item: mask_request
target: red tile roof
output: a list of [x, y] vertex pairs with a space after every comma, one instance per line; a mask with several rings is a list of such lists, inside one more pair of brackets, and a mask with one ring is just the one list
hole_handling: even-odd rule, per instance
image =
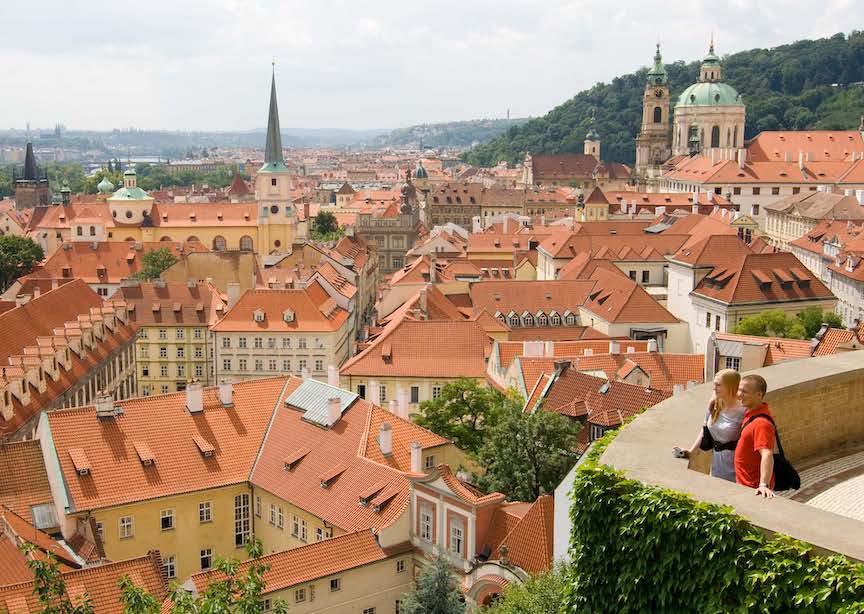
[[499, 544], [494, 545], [493, 559], [501, 559], [501, 547], [507, 547], [507, 559], [513, 564], [530, 573], [535, 574], [550, 568], [552, 564], [553, 548], [554, 498], [550, 495], [539, 496], [529, 510], [513, 527]]
[[492, 315], [500, 312], [506, 315], [512, 310], [521, 315], [525, 310], [533, 315], [541, 311], [548, 315], [553, 309], [561, 316], [569, 310], [577, 313], [577, 307], [583, 304], [594, 287], [596, 282], [589, 280], [558, 280], [536, 281], [521, 280], [503, 281], [488, 280], [469, 284], [469, 291], [475, 314], [484, 309]]
[[593, 313], [599, 318], [611, 323], [676, 323], [680, 321], [667, 310], [640, 285], [621, 272], [616, 272], [602, 268], [596, 268], [590, 277], [597, 282], [584, 304], [584, 308]]
[[38, 440], [26, 440], [28, 441], [0, 443], [0, 504], [7, 507], [27, 521], [32, 523], [31, 506], [43, 504], [53, 504], [53, 501], [40, 445]]
[[806, 131], [762, 131], [748, 144], [748, 157], [755, 162], [780, 161], [785, 160], [787, 152], [791, 159], [797, 162], [799, 152], [806, 152], [813, 161], [833, 161], [844, 160], [850, 157], [851, 153], [864, 151], [864, 139], [859, 131], [825, 130], [808, 130]]
[[[217, 321], [227, 304], [226, 297], [212, 284], [199, 282], [190, 287], [187, 282], [142, 282], [129, 286], [120, 287], [109, 302], [123, 300], [129, 308], [129, 320], [138, 326], [193, 326], [197, 325], [206, 326]], [[178, 304], [179, 310], [175, 309]]]

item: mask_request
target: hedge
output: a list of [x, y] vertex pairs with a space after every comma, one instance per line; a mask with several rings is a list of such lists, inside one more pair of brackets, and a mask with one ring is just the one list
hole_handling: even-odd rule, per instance
[[794, 610], [812, 612], [864, 612], [864, 565], [852, 562], [840, 555], [817, 556], [810, 545], [783, 535], [769, 536], [734, 513], [730, 507], [698, 502], [687, 495], [625, 478], [622, 473], [599, 463], [599, 457], [614, 437], [614, 431], [595, 443], [578, 471], [572, 492], [570, 553], [572, 574], [566, 590], [564, 612], [781, 612]]

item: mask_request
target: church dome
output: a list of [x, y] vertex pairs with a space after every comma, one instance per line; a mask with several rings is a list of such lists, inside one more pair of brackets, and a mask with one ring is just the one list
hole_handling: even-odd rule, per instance
[[692, 85], [685, 89], [679, 97], [675, 107], [718, 106], [744, 106], [743, 99], [736, 89], [725, 83], [719, 82], [700, 82]]
[[103, 176], [102, 180], [97, 184], [97, 188], [100, 194], [109, 194], [113, 192], [115, 187], [113, 183], [107, 179], [107, 177]]
[[424, 167], [423, 168], [422, 162], [418, 161], [417, 167], [414, 172], [414, 177], [417, 179], [428, 179], [428, 173]]

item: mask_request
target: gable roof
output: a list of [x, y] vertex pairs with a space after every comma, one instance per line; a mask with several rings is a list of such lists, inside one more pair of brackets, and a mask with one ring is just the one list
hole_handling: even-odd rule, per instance
[[[493, 545], [493, 559], [500, 559], [502, 546], [507, 548], [507, 558], [511, 563], [532, 574], [536, 574], [550, 568], [552, 563], [553, 553], [554, 497], [550, 495], [541, 495], [531, 506], [522, 518], [515, 522], [510, 530], [499, 543]], [[492, 519], [501, 522], [501, 516]]]
[[39, 440], [27, 440], [25, 441], [0, 443], [0, 505], [5, 506], [28, 522], [34, 522], [30, 508], [35, 505], [53, 504], [53, 500]]
[[216, 287], [206, 282], [199, 282], [191, 285], [185, 282], [171, 282], [157, 281], [134, 283], [121, 286], [109, 302], [121, 300], [127, 304], [130, 321], [138, 326], [153, 326], [157, 325], [174, 326], [205, 326], [215, 323], [227, 304], [226, 297], [222, 295]]
[[595, 288], [584, 303], [583, 307], [609, 323], [676, 323], [680, 321], [666, 309], [641, 286], [620, 271], [616, 272], [603, 268], [596, 268], [590, 277], [597, 282]]
[[553, 309], [561, 316], [568, 310], [575, 312], [578, 306], [584, 303], [596, 283], [592, 280], [547, 280], [543, 281], [525, 280], [489, 280], [469, 283], [469, 292], [475, 314], [484, 309], [494, 316], [498, 312], [507, 315], [511, 310], [521, 315], [526, 310], [532, 314], [542, 311], [548, 315]]

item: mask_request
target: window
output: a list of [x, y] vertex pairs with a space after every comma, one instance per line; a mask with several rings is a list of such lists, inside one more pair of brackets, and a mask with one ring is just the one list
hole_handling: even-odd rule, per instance
[[143, 364], [142, 367], [142, 377], [149, 377], [149, 364]]
[[149, 350], [148, 346], [141, 346], [140, 349], [140, 356], [143, 358], [147, 358], [149, 353], [148, 350]]
[[194, 368], [195, 378], [199, 378], [203, 377], [203, 373], [204, 369], [202, 364], [196, 364]]
[[757, 204], [753, 204], [751, 207], [751, 214], [755, 216], [759, 215], [760, 206]]
[[361, 398], [365, 399], [366, 397], [366, 385], [364, 384], [358, 384], [357, 387], [357, 395]]
[[238, 347], [243, 349], [247, 348], [247, 338], [242, 336], [238, 338]]
[[231, 364], [231, 359], [223, 359], [223, 370], [228, 371], [230, 371], [232, 367]]
[[800, 187], [793, 187], [792, 189], [792, 193], [793, 195], [801, 193], [800, 192]]
[[755, 197], [755, 195], [760, 195], [761, 188], [759, 187], [753, 187], [752, 189], [752, 193]]
[[243, 358], [240, 358], [238, 362], [239, 362], [239, 366], [238, 367], [240, 371], [246, 371], [247, 369], [247, 359]]
[[143, 339], [147, 339], [148, 337], [146, 328], [142, 328], [140, 332], [140, 338]]
[[386, 385], [382, 384], [379, 387], [379, 405], [383, 406], [387, 399]]
[[715, 315], [715, 325], [714, 327], [715, 331], [720, 331], [720, 326], [721, 320], [720, 315]]
[[211, 568], [213, 563], [213, 553], [212, 548], [206, 548], [200, 550], [200, 564], [201, 570], [206, 570]]
[[722, 187], [718, 186], [714, 188], [714, 194], [719, 195], [723, 194], [722, 193]]
[[186, 375], [185, 369], [185, 365], [183, 364], [178, 364], [177, 367], [177, 377], [180, 378], [184, 378]]
[[376, 614], [376, 608], [374, 607], [370, 607], [368, 608], [364, 608], [363, 613], [364, 614]]
[[255, 515], [260, 518], [262, 513], [262, 504], [261, 497], [256, 495], [255, 500]]
[[295, 537], [299, 537], [299, 518], [295, 515], [293, 516], [292, 517], [292, 530], [291, 535]]
[[268, 362], [268, 367], [270, 371], [276, 371], [277, 369], [277, 363], [276, 359], [270, 359]]
[[234, 501], [235, 533], [235, 547], [242, 547], [248, 539], [251, 530], [250, 511], [250, 495], [245, 493], [235, 496]]
[[740, 368], [741, 362], [741, 358], [728, 356], [725, 359], [725, 367], [728, 369], [732, 369], [738, 371]]
[[425, 457], [424, 462], [424, 466], [426, 469], [430, 469], [435, 467], [436, 465], [435, 460], [435, 456], [434, 455], [430, 455]]
[[428, 542], [432, 542], [432, 521], [433, 523], [431, 507], [427, 504], [422, 504], [420, 512], [420, 533], [421, 539]]
[[740, 195], [741, 193], [741, 187], [734, 187], [733, 190], [733, 194], [736, 195]]
[[315, 535], [316, 541], [323, 541], [324, 537], [324, 533], [323, 528], [319, 527], [317, 527], [315, 531]]
[[653, 123], [661, 123], [662, 121], [662, 108], [659, 106], [655, 106], [653, 112]]
[[269, 516], [269, 520], [270, 524], [275, 526], [276, 522], [276, 505], [272, 503], [270, 505]]
[[275, 349], [276, 347], [276, 339], [272, 337], [268, 337], [268, 348], [271, 349]]
[[318, 372], [322, 372], [324, 369], [323, 360], [321, 359], [316, 359], [315, 362], [315, 371]]
[[174, 518], [175, 516], [174, 509], [167, 509], [161, 511], [160, 516], [160, 527], [162, 531], [174, 530]]
[[180, 346], [176, 348], [176, 357], [179, 358], [185, 358], [185, 348], [182, 346]]
[[262, 349], [263, 347], [263, 338], [261, 337], [254, 337], [253, 341], [254, 345], [254, 349]]
[[124, 516], [119, 519], [119, 535], [120, 539], [130, 538], [134, 536], [134, 520], [133, 516]]
[[271, 178], [271, 186], [277, 186], [277, 178]]
[[410, 386], [410, 403], [419, 403], [419, 386]]
[[341, 588], [341, 578], [334, 578], [330, 580], [330, 591], [333, 592], [339, 591]]
[[282, 368], [283, 372], [290, 372], [291, 370], [291, 363], [290, 359], [284, 359], [282, 362]]
[[645, 270], [644, 269], [641, 273], [641, 282], [644, 283], [648, 283], [649, 279], [649, 271]]
[[431, 391], [432, 395], [432, 399], [436, 399], [440, 397], [442, 391], [442, 387], [439, 385], [433, 385]]
[[277, 506], [277, 511], [276, 526], [280, 529], [284, 529], [284, 512], [282, 506]]
[[202, 339], [203, 332], [201, 328], [197, 328], [193, 330], [193, 339], [199, 340]]
[[553, 313], [550, 317], [550, 321], [552, 326], [561, 326], [561, 319], [559, 314], [555, 313]]
[[195, 346], [193, 352], [194, 350], [194, 357], [197, 358], [203, 358], [203, 347], [201, 346]]
[[160, 367], [160, 376], [164, 378], [164, 377], [168, 377], [168, 366], [165, 364], [161, 364]]
[[169, 386], [166, 384], [164, 384], [160, 386], [160, 390], [161, 394], [167, 394], [169, 391]]
[[176, 578], [176, 559], [174, 555], [171, 555], [164, 558], [162, 566], [163, 568], [164, 574], [168, 579], [172, 579]]
[[160, 346], [159, 350], [159, 354], [160, 358], [167, 358], [167, 346]]
[[399, 573], [403, 573], [406, 568], [405, 561], [404, 559], [396, 562], [396, 572]]
[[464, 530], [462, 521], [458, 519], [454, 518], [451, 523], [450, 532], [450, 551], [458, 556], [463, 557], [464, 555]]
[[282, 340], [282, 349], [290, 349], [291, 347], [291, 338], [289, 337], [284, 337]]
[[711, 314], [710, 312], [706, 312], [706, 315], [705, 326], [710, 328], [711, 324]]
[[185, 336], [185, 329], [179, 328], [175, 330], [175, 336], [177, 340], [184, 340]]
[[300, 532], [299, 539], [304, 542], [308, 542], [308, 526], [306, 520], [301, 520], [300, 528]]
[[167, 329], [161, 328], [160, 328], [158, 332], [158, 338], [161, 340], [166, 340], [167, 338]]
[[199, 523], [208, 523], [212, 521], [212, 503], [208, 501], [199, 503]]
[[301, 337], [298, 341], [298, 345], [299, 349], [306, 349], [307, 347], [307, 343], [306, 339]]
[[256, 359], [254, 364], [255, 368], [255, 371], [263, 371], [263, 360], [259, 359]]
[[228, 337], [223, 337], [222, 340], [222, 348], [225, 349], [230, 349], [231, 345], [231, 339]]
[[630, 279], [634, 281], [636, 280], [636, 277], [637, 273], [635, 270], [631, 270], [628, 274]]
[[297, 603], [304, 602], [306, 599], [306, 590], [305, 588], [295, 589], [295, 602]]
[[780, 187], [772, 187], [772, 195], [779, 195], [780, 193]]

